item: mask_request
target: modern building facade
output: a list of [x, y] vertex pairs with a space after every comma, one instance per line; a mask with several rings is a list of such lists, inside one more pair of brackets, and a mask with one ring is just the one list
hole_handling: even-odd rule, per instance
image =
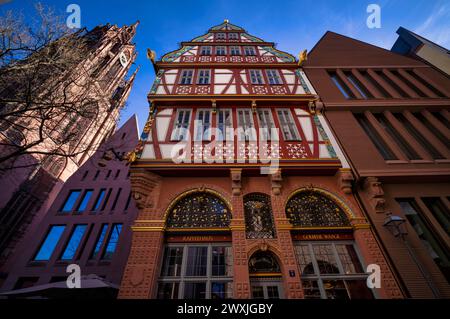
[[[225, 20], [223, 24], [210, 28], [207, 34], [181, 44], [181, 48], [166, 54], [156, 62], [154, 52], [148, 51], [158, 75], [149, 93], [150, 114], [136, 149], [130, 154], [132, 194], [140, 211], [132, 227], [133, 237], [130, 253], [121, 283], [119, 298], [341, 298], [401, 298], [405, 296], [393, 273], [388, 259], [353, 191], [353, 173], [322, 112], [323, 106], [298, 61], [290, 54], [277, 50], [274, 44], [253, 36]], [[369, 289], [366, 283], [368, 265], [377, 264], [381, 271], [381, 288]]]
[[418, 59], [431, 65], [450, 77], [450, 58], [449, 60], [450, 51], [447, 49], [413, 32], [402, 27], [397, 30], [398, 38], [391, 50], [392, 51], [400, 54]]
[[[42, 79], [44, 84], [40, 86], [44, 91], [47, 87], [45, 83], [55, 83], [54, 92], [61, 92], [61, 98], [68, 104], [83, 97], [93, 105], [96, 116], [88, 119], [74, 114], [55, 120], [55, 127], [63, 128], [64, 134], [76, 134], [77, 138], [67, 145], [62, 145], [61, 153], [76, 154], [73, 158], [55, 155], [27, 154], [14, 159], [16, 168], [9, 169], [6, 161], [0, 169], [0, 187], [2, 191], [0, 195], [0, 265], [6, 260], [35, 217], [40, 219], [49, 208], [65, 181], [93, 154], [98, 146], [114, 133], [120, 112], [130, 92], [135, 76], [127, 77], [136, 56], [135, 47], [132, 42], [138, 23], [133, 25], [120, 27], [109, 25], [99, 26], [90, 31], [76, 33], [80, 40], [87, 42], [88, 52], [75, 68], [64, 71], [59, 77]], [[8, 118], [0, 122], [0, 138], [8, 144], [19, 143], [25, 139], [33, 141], [35, 137], [31, 136], [42, 125], [34, 120], [26, 121], [22, 118]], [[42, 153], [53, 149], [52, 138], [47, 138], [45, 142], [34, 146]], [[12, 150], [2, 145], [2, 155]], [[21, 127], [37, 128], [22, 132]], [[64, 93], [67, 86], [69, 93]]]
[[[137, 209], [131, 196], [128, 161], [121, 159], [123, 155], [132, 150], [138, 141], [137, 117], [133, 116], [103, 144], [99, 147], [98, 151], [69, 178], [40, 223], [33, 229], [29, 229], [6, 264], [2, 268], [2, 283], [0, 292], [5, 293], [13, 292], [10, 296], [23, 296], [46, 297], [45, 292], [38, 288], [55, 282], [65, 282], [69, 274], [65, 271], [68, 265], [75, 264], [80, 266], [82, 276], [95, 275], [111, 284], [110, 296], [116, 296], [131, 245], [131, 226], [137, 215]], [[31, 287], [36, 288], [36, 291], [20, 294], [22, 290]], [[103, 295], [94, 289], [89, 296], [98, 297]], [[63, 288], [59, 293], [62, 298], [65, 293]]]
[[[322, 111], [346, 157], [355, 175], [354, 189], [356, 198], [366, 212], [370, 223], [384, 248], [406, 297], [411, 298], [448, 298], [450, 294], [450, 239], [449, 234], [450, 218], [450, 129], [450, 80], [448, 76], [416, 58], [407, 57], [375, 46], [328, 31], [309, 53], [304, 69], [323, 105]], [[395, 232], [391, 232], [388, 226], [393, 217], [400, 217], [403, 224]], [[450, 58], [447, 54], [446, 63], [450, 63]]]

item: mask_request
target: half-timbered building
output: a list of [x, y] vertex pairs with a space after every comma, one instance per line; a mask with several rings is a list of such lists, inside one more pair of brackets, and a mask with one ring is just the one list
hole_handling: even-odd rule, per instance
[[[290, 54], [277, 50], [273, 42], [267, 42], [226, 21], [212, 28], [206, 34], [181, 44], [180, 48], [157, 59], [150, 49], [148, 54], [154, 65], [156, 78], [148, 96], [150, 107], [149, 116], [136, 149], [129, 154], [132, 190], [139, 212], [133, 226], [132, 246], [119, 293], [121, 298], [402, 298], [403, 294], [371, 228], [352, 192], [352, 172], [327, 123], [320, 111], [322, 106], [315, 91], [302, 69], [303, 56], [298, 60]], [[380, 279], [373, 290], [367, 286], [368, 269], [379, 270]]]

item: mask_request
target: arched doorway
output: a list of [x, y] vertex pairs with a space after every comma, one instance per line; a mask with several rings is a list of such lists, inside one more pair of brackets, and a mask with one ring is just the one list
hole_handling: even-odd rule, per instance
[[366, 281], [367, 275], [364, 270], [361, 256], [353, 237], [353, 229], [350, 222], [351, 214], [348, 207], [335, 196], [323, 190], [317, 189], [302, 189], [291, 196], [286, 203], [286, 215], [293, 227], [292, 235], [305, 298], [310, 299], [345, 299], [362, 298], [369, 299], [373, 298], [372, 292], [367, 288]]
[[271, 252], [266, 250], [267, 251], [257, 250], [250, 258], [248, 263], [252, 298], [255, 299], [278, 299], [283, 298], [283, 290], [281, 270], [280, 265], [275, 255]]
[[230, 221], [232, 216], [229, 204], [225, 199], [215, 192], [208, 190], [200, 191], [194, 190], [186, 193], [179, 197], [169, 206], [166, 212], [166, 220], [164, 253], [158, 281], [157, 299], [220, 299], [232, 297], [233, 272], [233, 259], [231, 243]]

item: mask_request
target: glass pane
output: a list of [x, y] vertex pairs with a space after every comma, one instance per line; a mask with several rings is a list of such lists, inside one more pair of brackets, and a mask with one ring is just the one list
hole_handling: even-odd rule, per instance
[[77, 199], [81, 192], [82, 191], [71, 191], [62, 209], [63, 212], [69, 212], [73, 210], [75, 204]]
[[361, 264], [354, 248], [352, 244], [336, 244], [336, 249], [342, 265], [345, 274], [364, 273]]
[[186, 282], [185, 285], [184, 294], [184, 298], [187, 299], [206, 299], [206, 283], [204, 282], [198, 283], [197, 281], [196, 283]]
[[305, 300], [306, 299], [321, 299], [321, 295], [317, 280], [303, 280], [302, 283], [304, 295]]
[[313, 249], [315, 256], [319, 269], [320, 274], [330, 274], [339, 273], [339, 269], [335, 258], [332, 245], [328, 244], [314, 244]]
[[374, 296], [371, 290], [367, 286], [366, 280], [350, 280], [345, 282], [351, 299], [374, 299]]
[[212, 276], [224, 276], [226, 272], [226, 247], [212, 247]]
[[207, 255], [208, 247], [188, 247], [188, 255], [186, 271], [186, 276], [206, 276], [207, 266]]
[[312, 259], [308, 245], [301, 245], [296, 247], [297, 255], [301, 270], [303, 275], [315, 274], [315, 270], [312, 261]]
[[232, 282], [212, 282], [211, 285], [211, 299], [222, 299], [231, 298], [232, 296]]
[[264, 299], [264, 294], [263, 287], [261, 286], [252, 286], [252, 298], [255, 299]]
[[90, 258], [93, 259], [95, 259], [100, 251], [102, 244], [106, 235], [106, 233], [108, 226], [107, 224], [103, 224], [102, 227], [101, 231], [95, 246], [94, 250], [93, 250]]
[[160, 283], [158, 287], [158, 299], [178, 299], [179, 283]]
[[343, 280], [324, 280], [323, 283], [327, 299], [349, 299], [349, 295], [348, 294]]
[[267, 286], [267, 293], [268, 299], [279, 299], [279, 293], [278, 286]]
[[93, 208], [94, 211], [98, 210], [102, 202], [105, 195], [106, 190], [105, 189], [101, 189], [96, 201], [96, 202]]
[[49, 231], [44, 241], [34, 259], [34, 260], [39, 261], [45, 261], [49, 260], [55, 248], [58, 243], [63, 232], [65, 228], [65, 226], [52, 226]]
[[117, 244], [118, 244], [120, 233], [122, 228], [122, 224], [114, 224], [105, 250], [102, 259], [108, 259], [106, 260], [112, 259], [112, 257], [116, 249]]
[[77, 225], [74, 230], [68, 243], [61, 258], [63, 260], [71, 260], [74, 258], [79, 245], [83, 237], [85, 231], [87, 227], [87, 225]]
[[84, 195], [82, 201], [79, 206], [78, 209], [79, 212], [82, 212], [86, 210], [88, 204], [93, 192], [92, 190], [89, 190], [84, 193]]
[[433, 197], [431, 198], [424, 198], [422, 199], [425, 204], [430, 211], [442, 227], [446, 233], [450, 235], [450, 213], [440, 199], [441, 198]]
[[180, 276], [181, 272], [181, 267], [183, 255], [183, 247], [167, 247], [165, 250], [164, 261], [161, 276]]

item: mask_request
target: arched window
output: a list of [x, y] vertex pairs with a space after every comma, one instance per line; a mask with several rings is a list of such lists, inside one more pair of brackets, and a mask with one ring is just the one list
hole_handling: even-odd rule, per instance
[[167, 227], [172, 228], [200, 228], [223, 227], [229, 227], [231, 217], [231, 213], [228, 207], [222, 199], [208, 192], [200, 192], [188, 195], [179, 200], [170, 211], [167, 220]]
[[249, 260], [249, 274], [268, 273], [280, 273], [281, 271], [279, 264], [275, 257], [271, 252], [267, 251], [258, 251], [253, 254]]
[[244, 196], [244, 208], [246, 227], [246, 232], [247, 238], [275, 238], [275, 232], [271, 205], [269, 196], [265, 194], [257, 193], [252, 193]]
[[332, 199], [316, 191], [303, 191], [291, 197], [286, 206], [286, 214], [292, 225], [300, 227], [347, 227], [351, 225], [343, 209]]

